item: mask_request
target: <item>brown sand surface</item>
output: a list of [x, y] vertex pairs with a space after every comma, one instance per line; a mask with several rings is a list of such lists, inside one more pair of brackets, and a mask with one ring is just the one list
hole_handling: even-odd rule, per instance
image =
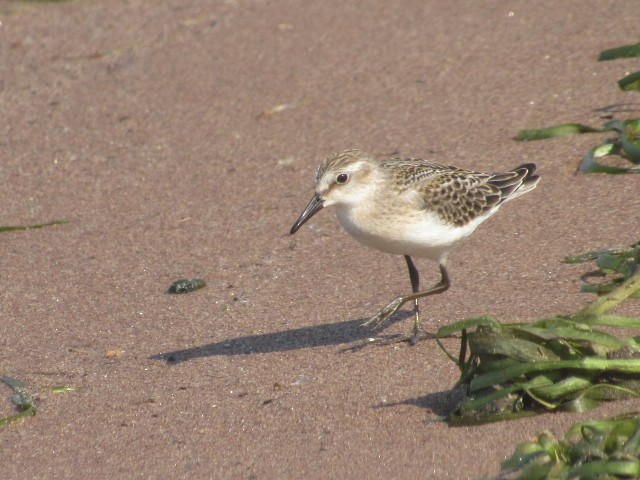
[[[615, 403], [584, 414], [550, 414], [515, 422], [460, 429], [434, 422], [459, 372], [433, 341], [351, 350], [371, 335], [358, 324], [410, 286], [402, 259], [361, 247], [340, 228], [332, 211], [323, 211], [292, 237], [287, 231], [312, 194], [312, 174], [318, 162], [332, 152], [353, 146], [382, 156], [393, 152], [490, 172], [536, 161], [542, 180], [535, 191], [507, 205], [449, 257], [452, 289], [421, 304], [430, 330], [460, 319], [489, 313], [502, 320], [521, 321], [578, 309], [592, 299], [578, 290], [587, 267], [562, 265], [563, 255], [633, 243], [640, 232], [640, 176], [574, 175], [578, 160], [603, 134], [520, 144], [511, 140], [517, 130], [565, 122], [602, 124], [602, 115], [639, 116], [638, 96], [619, 92], [615, 81], [638, 68], [637, 60], [596, 63], [600, 50], [637, 41], [640, 1], [388, 1], [142, 0], [36, 3], [1, 0], [0, 5], [0, 225], [26, 225], [65, 218], [69, 224], [37, 230], [1, 233], [0, 374], [21, 379], [40, 395], [38, 415], [0, 428], [0, 474], [1, 478], [314, 478], [477, 478], [495, 474], [517, 444], [548, 428], [560, 436], [571, 423], [637, 408], [637, 402]], [[183, 277], [204, 277], [209, 286], [189, 295], [167, 295], [170, 282]], [[0, 417], [13, 413], [8, 387], [0, 386]], [[425, 285], [438, 278], [437, 267], [422, 260], [419, 265]], [[384, 334], [407, 332], [411, 319], [391, 325]], [[75, 393], [53, 395], [50, 386], [74, 385]]]

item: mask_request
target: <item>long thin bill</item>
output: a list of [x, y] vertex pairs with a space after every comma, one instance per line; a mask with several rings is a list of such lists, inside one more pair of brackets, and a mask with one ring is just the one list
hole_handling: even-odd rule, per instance
[[291, 228], [290, 234], [294, 234], [302, 225], [312, 217], [319, 211], [324, 207], [323, 201], [317, 193], [311, 200], [307, 206]]

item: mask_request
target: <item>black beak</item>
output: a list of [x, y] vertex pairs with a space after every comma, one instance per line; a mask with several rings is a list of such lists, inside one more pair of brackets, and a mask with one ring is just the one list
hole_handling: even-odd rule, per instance
[[311, 200], [305, 209], [296, 221], [290, 230], [290, 234], [294, 234], [302, 225], [312, 217], [319, 211], [324, 207], [324, 202], [317, 193]]

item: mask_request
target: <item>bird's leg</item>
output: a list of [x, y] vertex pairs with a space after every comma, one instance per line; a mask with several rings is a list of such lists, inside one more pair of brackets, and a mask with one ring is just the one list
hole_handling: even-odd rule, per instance
[[[419, 273], [412, 260], [410, 256], [406, 255], [404, 256], [409, 272], [410, 280], [412, 288], [412, 292], [415, 293], [419, 292]], [[417, 336], [420, 330], [419, 305], [418, 298], [414, 298], [414, 311], [415, 315], [414, 330], [414, 336]]]
[[415, 301], [415, 314], [414, 332], [413, 336], [407, 338], [411, 343], [415, 343], [421, 335], [418, 306], [417, 302], [419, 298], [443, 292], [447, 290], [450, 285], [450, 280], [446, 269], [444, 265], [440, 263], [441, 280], [430, 288], [423, 291], [419, 291], [419, 274], [413, 262], [409, 256], [405, 256], [409, 272], [413, 293], [409, 295], [398, 297], [373, 317], [362, 325], [365, 326], [370, 326], [375, 329], [380, 327], [385, 324], [396, 311], [405, 303], [412, 300]]

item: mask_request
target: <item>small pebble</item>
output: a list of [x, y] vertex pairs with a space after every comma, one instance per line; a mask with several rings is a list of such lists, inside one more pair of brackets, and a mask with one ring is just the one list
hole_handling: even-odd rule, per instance
[[168, 293], [177, 294], [187, 293], [195, 291], [202, 288], [206, 286], [205, 280], [201, 279], [179, 279], [172, 283], [168, 290]]

